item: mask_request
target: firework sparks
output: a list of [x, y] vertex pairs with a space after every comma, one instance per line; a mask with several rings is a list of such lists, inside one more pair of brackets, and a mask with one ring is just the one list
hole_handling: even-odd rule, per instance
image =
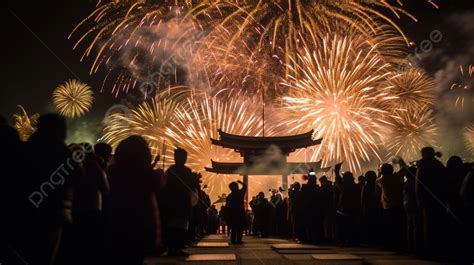
[[466, 144], [467, 150], [472, 154], [470, 155], [474, 155], [474, 124], [471, 124], [471, 125], [465, 128], [463, 135], [465, 144]]
[[30, 136], [37, 130], [36, 126], [39, 115], [37, 113], [31, 116], [28, 115], [26, 111], [23, 107], [19, 105], [18, 107], [19, 107], [21, 111], [22, 112], [18, 114], [14, 114], [13, 117], [15, 121], [14, 127], [18, 132], [21, 140], [23, 141], [27, 141]]
[[433, 90], [434, 84], [431, 78], [421, 71], [417, 69], [409, 69], [409, 70], [394, 74], [388, 81], [391, 88], [391, 94], [395, 95], [399, 99], [391, 101], [390, 107], [393, 112], [403, 112], [416, 113], [420, 110], [433, 105], [434, 99]]
[[352, 171], [360, 168], [360, 159], [369, 160], [372, 156], [379, 157], [377, 145], [377, 141], [381, 138], [381, 130], [387, 123], [385, 119], [387, 114], [382, 104], [397, 98], [389, 95], [389, 87], [383, 84], [387, 77], [387, 65], [374, 49], [363, 50], [357, 49], [357, 46], [364, 42], [363, 37], [352, 39], [335, 36], [334, 38], [328, 36], [324, 41], [323, 50], [319, 51], [308, 51], [294, 59], [298, 67], [293, 69], [293, 76], [286, 84], [289, 88], [288, 96], [283, 97], [284, 109], [290, 115], [285, 125], [293, 131], [314, 129], [316, 133], [315, 137], [324, 139], [321, 145], [311, 158], [318, 160], [322, 157], [324, 167], [331, 162], [347, 161]]
[[121, 91], [127, 92], [142, 82], [147, 82], [157, 77], [161, 80], [152, 80], [157, 82], [172, 86], [180, 84], [177, 75], [180, 70], [182, 61], [189, 57], [194, 39], [200, 32], [192, 21], [183, 17], [183, 13], [191, 6], [191, 1], [184, 1], [114, 1], [98, 5], [98, 7], [73, 30], [69, 37], [70, 38], [81, 28], [93, 22], [92, 27], [75, 42], [74, 49], [85, 42], [90, 41], [82, 56], [81, 61], [93, 54], [92, 50], [96, 47], [98, 52], [94, 56], [90, 74], [96, 73], [102, 65], [106, 72], [106, 79], [104, 85], [108, 79], [116, 80], [111, 92], [117, 94]]
[[[416, 21], [415, 17], [402, 8], [402, 2], [398, 1], [399, 5], [390, 3], [386, 1], [376, 1], [340, 0], [328, 1], [276, 0], [274, 1], [204, 1], [192, 10], [194, 16], [207, 15], [217, 21], [213, 23], [228, 29], [237, 29], [233, 40], [249, 35], [259, 35], [255, 39], [260, 49], [264, 45], [271, 45], [272, 50], [280, 48], [286, 51], [292, 51], [304, 41], [300, 36], [305, 35], [314, 37], [318, 35], [315, 30], [331, 25], [336, 21], [341, 24], [345, 24], [353, 28], [357, 28], [360, 32], [365, 33], [371, 30], [375, 31], [381, 20], [397, 29], [402, 36], [408, 41], [401, 29], [396, 22], [376, 9], [386, 9], [395, 14], [399, 19], [403, 14]], [[229, 14], [220, 17], [210, 15], [214, 13], [223, 14], [224, 10], [231, 10]], [[426, 1], [436, 7], [433, 1]]]
[[464, 108], [466, 101], [470, 102], [469, 101], [474, 102], [474, 98], [472, 94], [472, 85], [474, 84], [474, 80], [472, 79], [474, 71], [474, 65], [470, 65], [464, 68], [461, 64], [460, 69], [460, 78], [461, 80], [452, 84], [450, 89], [452, 90], [456, 90], [459, 94], [456, 98], [455, 105], [455, 107], [459, 107]]
[[90, 86], [81, 82], [77, 80], [70, 80], [60, 85], [54, 90], [52, 98], [57, 111], [63, 116], [72, 118], [79, 117], [83, 115], [90, 110], [93, 100], [93, 93]]
[[240, 177], [237, 175], [216, 174], [205, 171], [205, 167], [211, 167], [211, 160], [222, 162], [242, 162], [240, 155], [233, 150], [225, 149], [211, 144], [211, 138], [218, 139], [218, 129], [234, 134], [255, 136], [261, 134], [261, 120], [260, 113], [257, 107], [257, 99], [244, 99], [235, 94], [234, 97], [223, 100], [216, 97], [197, 97], [188, 99], [184, 106], [177, 110], [176, 119], [176, 123], [167, 130], [168, 137], [173, 140], [174, 146], [184, 148], [188, 153], [188, 160], [187, 165], [197, 172], [203, 174], [203, 184], [207, 184], [209, 188], [208, 193], [214, 198], [228, 191], [228, 183]]
[[[375, 41], [389, 57], [394, 56], [398, 58], [400, 54], [400, 40], [410, 43], [396, 22], [378, 10], [387, 10], [399, 18], [404, 15], [416, 21], [414, 16], [403, 9], [401, 0], [394, 4], [384, 1], [366, 1], [352, 0], [318, 1], [286, 0], [264, 1], [213, 1], [209, 0], [193, 1], [188, 0], [166, 1], [115, 1], [99, 3], [96, 9], [73, 30], [69, 38], [86, 28], [85, 32], [76, 42], [74, 49], [86, 42], [87, 46], [81, 60], [94, 54], [91, 74], [96, 72], [101, 65], [107, 66], [107, 79], [115, 79], [114, 93], [121, 91], [127, 91], [141, 82], [164, 64], [160, 60], [170, 56], [163, 56], [162, 51], [183, 50], [188, 52], [186, 58], [191, 58], [193, 54], [202, 57], [192, 60], [195, 64], [185, 66], [186, 70], [193, 71], [201, 66], [198, 62], [207, 61], [204, 76], [210, 78], [217, 90], [252, 84], [258, 87], [273, 87], [278, 84], [276, 76], [280, 75], [282, 70], [287, 74], [284, 66], [290, 63], [292, 54], [309, 43], [318, 43], [320, 37], [334, 27], [355, 31], [371, 39], [375, 36], [383, 37]], [[182, 66], [178, 61], [169, 74], [163, 76], [174, 85], [183, 84], [176, 81]], [[202, 48], [212, 51], [210, 55], [202, 54]], [[179, 49], [183, 42], [192, 44]], [[118, 76], [111, 72], [120, 69]], [[188, 53], [193, 48], [201, 51]], [[436, 7], [433, 1], [426, 1]], [[96, 45], [98, 53], [93, 52]], [[209, 61], [213, 57], [218, 59]]]
[[399, 156], [408, 161], [412, 161], [419, 158], [419, 151], [426, 146], [436, 146], [436, 138], [438, 134], [438, 127], [436, 126], [432, 117], [432, 112], [428, 107], [414, 112], [405, 112], [395, 119], [385, 140], [387, 149], [391, 156]]
[[169, 147], [170, 140], [165, 136], [166, 130], [175, 120], [175, 112], [180, 105], [180, 101], [170, 97], [163, 97], [155, 99], [150, 102], [145, 102], [127, 112], [120, 112], [111, 114], [106, 121], [106, 125], [104, 131], [102, 139], [115, 147], [123, 140], [132, 135], [140, 135], [146, 139], [154, 156], [159, 155], [169, 163], [172, 156], [172, 151]]

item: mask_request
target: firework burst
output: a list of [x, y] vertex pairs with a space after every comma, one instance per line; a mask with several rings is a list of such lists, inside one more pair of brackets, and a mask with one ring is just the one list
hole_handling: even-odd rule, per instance
[[391, 101], [390, 107], [392, 112], [405, 112], [414, 113], [425, 108], [433, 105], [434, 99], [433, 91], [434, 87], [434, 84], [431, 78], [421, 71], [417, 69], [409, 69], [409, 70], [394, 74], [394, 75], [389, 78], [388, 83], [391, 87], [391, 94], [396, 96], [399, 99]]
[[414, 112], [404, 112], [394, 120], [385, 139], [387, 149], [390, 156], [399, 156], [408, 161], [412, 161], [418, 159], [421, 148], [428, 146], [436, 146], [436, 138], [438, 134], [438, 129], [432, 117], [432, 112], [428, 107]]
[[23, 141], [27, 141], [28, 139], [36, 130], [37, 121], [39, 117], [39, 114], [37, 113], [31, 116], [28, 115], [26, 111], [23, 107], [19, 105], [18, 107], [19, 107], [21, 111], [22, 112], [18, 114], [14, 114], [13, 117], [15, 121], [14, 127], [18, 132], [21, 140]]
[[455, 90], [460, 94], [456, 98], [455, 107], [459, 107], [464, 108], [466, 102], [474, 102], [474, 98], [472, 92], [472, 87], [474, 83], [474, 80], [472, 79], [474, 71], [474, 65], [470, 65], [464, 68], [461, 64], [460, 69], [460, 80], [452, 84], [450, 90]]
[[[264, 45], [271, 45], [273, 50], [281, 48], [286, 51], [293, 51], [303, 40], [300, 36], [305, 35], [313, 37], [318, 35], [317, 30], [330, 26], [336, 21], [352, 28], [356, 28], [362, 33], [375, 30], [381, 21], [388, 24], [397, 29], [402, 36], [408, 41], [401, 29], [394, 20], [377, 10], [384, 9], [394, 13], [398, 19], [403, 14], [416, 21], [415, 17], [402, 8], [402, 3], [394, 4], [384, 1], [336, 0], [332, 1], [284, 0], [277, 0], [273, 1], [204, 1], [192, 9], [192, 15], [197, 18], [209, 16], [214, 20], [213, 26], [222, 26], [227, 29], [235, 29], [235, 34], [231, 41], [236, 40], [244, 36], [255, 35], [251, 37], [256, 40], [259, 49]], [[438, 7], [430, 0], [426, 2]]]
[[474, 155], [474, 124], [471, 124], [471, 125], [465, 128], [463, 133], [464, 141], [468, 151], [472, 154], [470, 155]]
[[[74, 48], [87, 44], [81, 60], [93, 55], [91, 74], [96, 72], [101, 65], [105, 66], [107, 79], [115, 80], [113, 92], [127, 91], [148, 78], [171, 61], [171, 69], [164, 75], [160, 75], [165, 83], [170, 81], [173, 86], [181, 84], [179, 75], [182, 70], [188, 74], [203, 65], [199, 64], [187, 65], [189, 61], [205, 63], [208, 67], [200, 71], [200, 77], [211, 78], [212, 87], [229, 88], [251, 84], [255, 87], [273, 87], [278, 84], [276, 76], [281, 75], [281, 71], [287, 74], [286, 69], [281, 67], [290, 63], [292, 54], [309, 43], [318, 43], [321, 36], [337, 28], [361, 33], [370, 39], [380, 37], [375, 41], [384, 52], [399, 59], [401, 42], [409, 43], [406, 36], [394, 20], [379, 10], [387, 10], [398, 18], [405, 15], [414, 20], [417, 19], [402, 8], [402, 0], [394, 4], [384, 1], [337, 0], [333, 1], [281, 0], [269, 1], [230, 1], [192, 0], [158, 1], [146, 0], [142, 1], [120, 1], [100, 2], [93, 12], [77, 25], [69, 37], [76, 36], [78, 32], [86, 31], [75, 43]], [[180, 49], [185, 51], [184, 62], [174, 58]], [[212, 53], [202, 55], [203, 49]], [[197, 61], [192, 54], [201, 56]], [[432, 1], [428, 0], [433, 6], [438, 7]], [[201, 52], [189, 52], [194, 49]], [[163, 62], [163, 58], [171, 59]]]
[[93, 100], [93, 93], [90, 86], [81, 82], [77, 80], [70, 80], [60, 85], [54, 90], [52, 97], [55, 106], [57, 111], [62, 115], [66, 117], [74, 118], [79, 117], [83, 115], [90, 110]]
[[170, 127], [175, 121], [176, 110], [180, 105], [180, 101], [175, 98], [169, 97], [162, 97], [149, 102], [145, 102], [136, 107], [125, 112], [119, 112], [111, 114], [106, 120], [106, 126], [105, 126], [102, 139], [115, 147], [123, 140], [132, 135], [140, 135], [146, 139], [154, 156], [159, 155], [166, 161], [171, 162], [170, 159], [172, 152], [171, 148], [168, 148], [171, 140], [166, 137], [166, 129]]
[[211, 138], [218, 139], [218, 129], [234, 134], [255, 136], [261, 134], [261, 120], [257, 99], [245, 99], [237, 94], [233, 97], [223, 100], [216, 97], [197, 97], [188, 99], [184, 105], [177, 110], [176, 117], [176, 121], [167, 131], [168, 137], [173, 140], [174, 146], [184, 148], [188, 153], [188, 160], [187, 165], [197, 172], [203, 174], [203, 184], [207, 184], [209, 188], [209, 192], [212, 198], [216, 198], [223, 193], [227, 193], [228, 189], [227, 184], [239, 177], [238, 175], [215, 174], [205, 171], [205, 167], [211, 167], [211, 160], [222, 162], [242, 162], [240, 155], [233, 150], [225, 149], [211, 144]]
[[294, 59], [298, 67], [293, 69], [292, 77], [285, 85], [289, 87], [288, 96], [283, 96], [284, 111], [288, 112], [288, 121], [285, 125], [292, 131], [306, 131], [313, 128], [316, 133], [315, 137], [324, 139], [321, 145], [315, 152], [311, 159], [323, 158], [323, 165], [327, 166], [331, 162], [347, 161], [352, 171], [360, 168], [360, 159], [368, 160], [372, 157], [379, 157], [377, 143], [381, 136], [382, 129], [387, 123], [385, 118], [387, 114], [382, 104], [397, 98], [389, 95], [389, 87], [383, 84], [389, 73], [386, 64], [374, 49], [361, 50], [356, 47], [364, 43], [363, 37], [351, 40], [347, 37], [326, 37], [322, 51], [306, 51]]

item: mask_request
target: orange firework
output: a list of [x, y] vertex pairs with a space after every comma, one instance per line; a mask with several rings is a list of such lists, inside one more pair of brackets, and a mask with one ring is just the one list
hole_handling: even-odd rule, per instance
[[297, 67], [292, 69], [292, 78], [285, 83], [288, 88], [288, 95], [283, 97], [284, 109], [288, 114], [288, 119], [285, 125], [292, 131], [314, 129], [316, 133], [315, 137], [324, 139], [321, 145], [313, 155], [313, 159], [323, 158], [324, 167], [331, 162], [347, 161], [352, 171], [360, 168], [360, 160], [368, 160], [374, 157], [379, 158], [377, 143], [382, 136], [382, 130], [387, 124], [388, 113], [383, 104], [398, 99], [390, 94], [390, 88], [384, 82], [389, 74], [387, 70], [388, 66], [373, 48], [363, 49], [366, 41], [363, 36], [355, 37], [328, 36], [324, 41], [322, 50], [313, 51], [307, 50], [293, 59]]

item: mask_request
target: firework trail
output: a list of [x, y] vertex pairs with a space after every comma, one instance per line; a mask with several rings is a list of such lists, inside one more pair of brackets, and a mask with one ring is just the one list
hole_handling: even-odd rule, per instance
[[383, 83], [389, 74], [387, 70], [388, 66], [377, 53], [374, 49], [363, 50], [359, 49], [365, 42], [363, 37], [353, 38], [336, 36], [332, 37], [328, 36], [324, 41], [323, 50], [315, 51], [307, 50], [294, 59], [298, 67], [293, 69], [293, 76], [285, 85], [289, 88], [288, 95], [283, 97], [283, 108], [289, 115], [285, 125], [292, 132], [307, 131], [313, 128], [316, 133], [315, 137], [323, 139], [322, 144], [311, 157], [315, 161], [323, 158], [323, 166], [327, 166], [331, 162], [347, 161], [351, 170], [360, 170], [360, 159], [367, 160], [373, 157], [379, 158], [377, 143], [381, 136], [382, 129], [387, 125], [386, 117], [388, 113], [384, 105], [398, 98], [390, 95], [390, 89]]
[[461, 80], [452, 84], [450, 90], [455, 90], [460, 94], [456, 98], [455, 107], [459, 107], [464, 108], [466, 102], [474, 102], [474, 99], [472, 91], [472, 87], [474, 83], [474, 79], [472, 79], [474, 71], [474, 65], [470, 65], [464, 68], [461, 64], [460, 69], [460, 78]]
[[399, 99], [391, 101], [390, 108], [393, 113], [403, 112], [414, 113], [433, 105], [434, 101], [434, 97], [433, 93], [434, 87], [434, 83], [430, 77], [420, 70], [412, 68], [412, 69], [394, 73], [393, 76], [389, 77], [388, 84], [391, 88], [391, 94], [396, 96]]
[[389, 156], [399, 156], [408, 161], [413, 161], [419, 159], [420, 154], [419, 153], [422, 148], [426, 146], [436, 146], [436, 138], [438, 134], [438, 128], [435, 123], [432, 116], [432, 111], [426, 107], [420, 110], [404, 112], [395, 119], [390, 127], [389, 132], [386, 136], [385, 141], [385, 146], [389, 153]]
[[90, 110], [93, 100], [93, 93], [90, 86], [81, 82], [77, 80], [70, 80], [60, 85], [54, 90], [52, 97], [55, 106], [57, 111], [62, 115], [66, 117], [74, 118], [79, 117], [83, 115]]
[[23, 141], [27, 141], [30, 136], [35, 132], [37, 128], [36, 127], [39, 116], [39, 114], [37, 113], [31, 116], [29, 116], [24, 108], [20, 105], [17, 106], [21, 109], [21, 113], [17, 114], [14, 114], [13, 117], [15, 121], [14, 127], [18, 132], [21, 140]]

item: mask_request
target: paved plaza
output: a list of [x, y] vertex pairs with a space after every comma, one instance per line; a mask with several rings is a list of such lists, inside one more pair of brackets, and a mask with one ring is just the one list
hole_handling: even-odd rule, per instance
[[271, 238], [264, 239], [253, 237], [244, 237], [244, 245], [228, 245], [228, 238], [223, 235], [209, 235], [194, 246], [186, 250], [192, 255], [188, 258], [153, 257], [147, 258], [146, 265], [158, 265], [185, 264], [190, 265], [194, 264], [199, 265], [210, 264], [221, 265], [235, 265], [239, 264], [250, 265], [276, 265], [299, 264], [342, 265], [355, 265], [362, 264], [385, 265], [436, 265], [441, 263], [419, 260], [412, 256], [401, 255], [381, 249], [363, 247], [359, 248], [343, 248], [326, 245], [300, 245], [288, 240]]

